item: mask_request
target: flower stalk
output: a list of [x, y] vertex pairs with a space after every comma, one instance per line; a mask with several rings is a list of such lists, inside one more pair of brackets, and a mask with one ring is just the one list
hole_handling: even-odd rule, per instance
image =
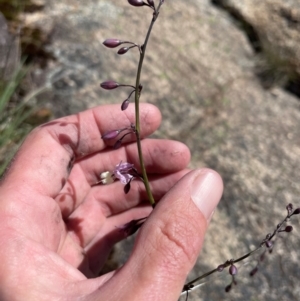
[[[291, 225], [286, 226], [286, 223], [290, 220], [292, 216], [300, 214], [300, 207], [294, 210], [292, 204], [288, 204], [286, 207], [287, 213], [286, 217], [277, 225], [273, 232], [266, 235], [266, 236], [255, 249], [236, 259], [228, 260], [222, 264], [221, 264], [214, 269], [200, 276], [185, 284], [182, 291], [181, 295], [187, 294], [188, 297], [188, 292], [192, 290], [196, 287], [195, 284], [196, 283], [205, 278], [216, 272], [222, 272], [225, 268], [229, 267], [229, 274], [232, 275], [232, 281], [225, 289], [226, 293], [230, 291], [232, 287], [232, 284], [236, 284], [235, 277], [238, 270], [234, 264], [240, 262], [253, 255], [261, 249], [264, 248], [262, 255], [260, 257], [260, 261], [262, 261], [267, 250], [270, 254], [272, 252], [274, 244], [274, 240], [278, 237], [279, 233], [285, 232], [288, 233], [292, 232], [293, 228]], [[258, 269], [258, 263], [253, 270], [249, 273], [250, 277], [255, 275]]]
[[[159, 14], [159, 11], [164, 1], [160, 0], [158, 6], [156, 7], [153, 0], [147, 0], [147, 3], [142, 0], [128, 0], [130, 5], [137, 7], [147, 6], [153, 10], [153, 15], [143, 46], [129, 41], [124, 41], [114, 38], [107, 39], [102, 43], [109, 48], [116, 48], [123, 44], [128, 44], [132, 46], [126, 46], [119, 49], [118, 54], [122, 55], [126, 53], [131, 49], [135, 47], [139, 49], [140, 56], [138, 66], [135, 85], [120, 84], [114, 81], [110, 80], [101, 83], [100, 86], [106, 90], [113, 90], [120, 87], [129, 87], [133, 88], [128, 97], [128, 98], [123, 101], [121, 107], [121, 111], [126, 110], [129, 105], [131, 95], [135, 92], [135, 124], [133, 132], [136, 136], [139, 160], [142, 176], [142, 180], [144, 184], [149, 201], [154, 209], [155, 201], [151, 191], [149, 182], [144, 162], [141, 142], [140, 129], [140, 111], [139, 104], [141, 92], [143, 87], [140, 82], [142, 68], [148, 42], [155, 22]], [[115, 139], [124, 129], [116, 130], [105, 133], [101, 138], [105, 140]], [[115, 142], [114, 147], [116, 149], [120, 147], [124, 137], [130, 134], [130, 131], [123, 135], [120, 139]], [[125, 192], [127, 193], [130, 188], [130, 183], [128, 183]]]
[[136, 120], [135, 125], [138, 151], [140, 166], [142, 174], [144, 181], [145, 188], [150, 202], [153, 207], [155, 206], [155, 201], [152, 194], [150, 187], [148, 178], [146, 170], [144, 163], [141, 143], [140, 132], [140, 118], [139, 101], [141, 93], [140, 85], [141, 72], [146, 51], [147, 46], [153, 26], [158, 16], [160, 8], [163, 3], [161, 0], [158, 7], [154, 9], [153, 17], [148, 30], [144, 43], [141, 47], [140, 58], [137, 71], [135, 91], [135, 114]]

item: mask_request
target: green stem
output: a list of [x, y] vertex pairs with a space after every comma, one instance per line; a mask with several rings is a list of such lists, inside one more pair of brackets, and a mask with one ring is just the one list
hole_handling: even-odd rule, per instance
[[146, 36], [144, 43], [141, 48], [140, 58], [137, 73], [136, 79], [135, 102], [136, 125], [135, 123], [136, 130], [136, 133], [138, 152], [141, 170], [144, 181], [145, 188], [150, 202], [153, 207], [154, 207], [155, 203], [150, 187], [150, 186], [146, 170], [144, 163], [142, 149], [141, 145], [140, 130], [140, 113], [139, 109], [140, 89], [140, 82], [141, 72], [145, 55], [146, 49], [151, 32], [154, 24], [158, 16], [160, 7], [161, 7], [162, 3], [160, 3], [154, 14]]

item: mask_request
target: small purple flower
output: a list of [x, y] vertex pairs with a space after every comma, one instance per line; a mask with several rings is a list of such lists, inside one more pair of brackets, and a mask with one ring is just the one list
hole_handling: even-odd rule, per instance
[[289, 215], [292, 213], [293, 209], [293, 204], [289, 203], [286, 207], [287, 211]]
[[124, 232], [126, 236], [129, 236], [133, 234], [143, 225], [147, 218], [148, 217], [143, 217], [145, 218], [136, 219], [138, 220], [133, 220], [126, 224], [119, 227], [120, 231], [120, 232]]
[[118, 39], [114, 39], [114, 38], [112, 39], [106, 39], [103, 43], [106, 47], [110, 48], [114, 48], [119, 46], [124, 42]]
[[117, 179], [119, 179], [121, 183], [125, 185], [126, 189], [125, 188], [125, 193], [128, 193], [130, 189], [130, 183], [134, 178], [139, 177], [139, 175], [136, 169], [133, 164], [125, 162], [124, 163], [120, 162], [121, 163], [117, 164], [112, 172], [108, 171], [100, 173], [100, 180], [95, 184], [103, 184], [103, 185], [112, 183]]
[[125, 185], [129, 183], [134, 177], [133, 173], [134, 174], [138, 173], [137, 172], [133, 164], [125, 162], [124, 163], [120, 162], [115, 168], [113, 172], [114, 177], [119, 179], [121, 182], [121, 183]]
[[120, 84], [114, 81], [110, 80], [109, 80], [107, 81], [106, 81], [100, 84], [100, 85], [103, 89], [110, 90], [118, 88], [120, 85]]
[[145, 5], [146, 4], [142, 1], [144, 0], [128, 0], [128, 3], [134, 6], [136, 6], [136, 7]]
[[249, 274], [252, 278], [258, 271], [258, 267], [257, 266], [252, 269], [252, 270]]
[[116, 138], [122, 130], [114, 130], [107, 132], [103, 135], [100, 137], [104, 140], [108, 140]]
[[300, 214], [300, 206], [299, 208], [295, 209], [292, 215], [295, 215]]
[[122, 55], [128, 52], [129, 49], [130, 51], [130, 47], [123, 47], [119, 49], [117, 53], [120, 55]]
[[127, 109], [129, 105], [130, 101], [128, 97], [126, 100], [124, 100], [121, 106], [121, 110], [123, 111]]
[[269, 240], [268, 239], [265, 243], [265, 245], [268, 249], [272, 248], [273, 244], [273, 242]]
[[285, 227], [284, 231], [289, 233], [290, 232], [294, 231], [293, 230], [293, 227], [289, 225]]
[[113, 146], [113, 150], [114, 148], [115, 150], [120, 148], [122, 144], [122, 138], [118, 140], [117, 140]]
[[229, 285], [225, 287], [225, 292], [229, 292], [232, 288], [232, 284]]
[[231, 275], [233, 276], [236, 275], [238, 271], [236, 266], [232, 264], [229, 269], [230, 276]]

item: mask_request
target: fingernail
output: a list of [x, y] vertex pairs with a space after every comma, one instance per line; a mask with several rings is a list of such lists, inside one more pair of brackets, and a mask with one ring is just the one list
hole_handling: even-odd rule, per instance
[[216, 178], [216, 174], [212, 172], [207, 172], [207, 171], [199, 174], [195, 179], [192, 185], [191, 190], [191, 198], [207, 220], [209, 221], [219, 201], [220, 197], [220, 190], [217, 186], [218, 182]]

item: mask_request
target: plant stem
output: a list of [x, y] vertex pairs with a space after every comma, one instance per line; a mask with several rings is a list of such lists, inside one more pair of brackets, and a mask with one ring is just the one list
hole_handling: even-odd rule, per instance
[[[224, 269], [232, 264], [242, 261], [247, 258], [251, 256], [259, 250], [265, 245], [266, 241], [270, 241], [275, 237], [276, 237], [283, 227], [292, 216], [294, 212], [288, 212], [287, 216], [278, 224], [272, 234], [271, 233], [267, 235], [265, 239], [263, 239], [259, 245], [255, 249], [236, 259], [228, 260], [224, 263], [222, 264], [223, 268]], [[182, 295], [190, 290], [194, 287], [194, 283], [195, 283], [209, 276], [214, 273], [220, 271], [216, 268], [200, 276], [185, 284], [182, 291]]]
[[[189, 287], [196, 282], [200, 281], [202, 279], [207, 277], [216, 272], [218, 272], [218, 268], [216, 268], [200, 276], [185, 284], [182, 293], [183, 291], [183, 293], [189, 289]], [[236, 260], [228, 261], [222, 265], [224, 269], [232, 264], [239, 262], [247, 258], [259, 250], [262, 246], [260, 246], [253, 250], [237, 259]]]
[[153, 207], [154, 207], [155, 203], [150, 187], [150, 186], [147, 174], [144, 163], [141, 144], [140, 131], [140, 119], [139, 102], [141, 90], [140, 87], [140, 82], [141, 72], [145, 55], [146, 49], [151, 32], [154, 24], [158, 16], [160, 7], [161, 7], [162, 3], [160, 3], [158, 7], [153, 14], [153, 17], [146, 36], [144, 43], [141, 48], [140, 58], [137, 73], [136, 79], [135, 102], [135, 107], [136, 123], [135, 125], [136, 129], [136, 133], [138, 152], [141, 170], [144, 181], [145, 188], [150, 202]]

